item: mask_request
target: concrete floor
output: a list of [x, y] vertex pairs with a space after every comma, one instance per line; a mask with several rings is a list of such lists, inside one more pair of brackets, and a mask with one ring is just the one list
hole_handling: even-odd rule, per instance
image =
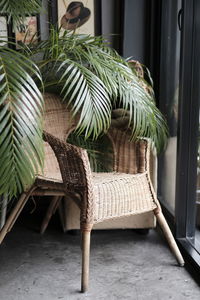
[[103, 231], [93, 232], [92, 236], [91, 255], [90, 289], [87, 294], [80, 294], [80, 268], [81, 262], [80, 239], [80, 235], [63, 234], [60, 227], [52, 221], [45, 234], [41, 236], [37, 231], [40, 220], [37, 219], [36, 225], [32, 221], [33, 215], [28, 222], [19, 220], [11, 232], [6, 238], [0, 248], [0, 300], [54, 300], [58, 299], [75, 300], [108, 300], [120, 299], [143, 300], [153, 299], [158, 300], [174, 299], [179, 300], [187, 299], [192, 300], [200, 300], [200, 288], [189, 275], [185, 268], [178, 267], [173, 256], [162, 238], [155, 230], [151, 230], [148, 235], [144, 236], [130, 230]]

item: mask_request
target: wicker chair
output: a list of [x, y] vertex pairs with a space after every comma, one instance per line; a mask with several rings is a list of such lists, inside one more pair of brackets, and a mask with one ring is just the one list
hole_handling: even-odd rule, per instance
[[[13, 211], [8, 218], [0, 234], [0, 243], [6, 234], [12, 227], [16, 219], [31, 194], [42, 195], [48, 194], [56, 197], [53, 202], [54, 210], [61, 196], [65, 195], [73, 198], [80, 209], [80, 224], [82, 235], [82, 276], [81, 291], [84, 292], [88, 289], [89, 271], [90, 235], [94, 224], [111, 219], [119, 218], [132, 215], [141, 214], [148, 211], [153, 211], [179, 264], [184, 266], [184, 261], [163, 215], [151, 183], [149, 175], [149, 145], [146, 140], [142, 140], [134, 144], [134, 148], [135, 156], [130, 158], [134, 175], [127, 173], [118, 168], [113, 172], [109, 173], [92, 173], [91, 170], [86, 150], [76, 147], [65, 142], [67, 132], [73, 127], [72, 121], [67, 116], [61, 104], [57, 103], [57, 108], [52, 95], [46, 95], [47, 106], [50, 105], [50, 109], [46, 108], [44, 140], [49, 144], [46, 144], [45, 159], [46, 166], [43, 175], [38, 176], [33, 186], [23, 193], [16, 205]], [[109, 134], [113, 137], [117, 134], [119, 139], [120, 137], [114, 128]], [[115, 159], [115, 165], [118, 160], [123, 160], [123, 152]], [[126, 133], [121, 133], [121, 141]]]

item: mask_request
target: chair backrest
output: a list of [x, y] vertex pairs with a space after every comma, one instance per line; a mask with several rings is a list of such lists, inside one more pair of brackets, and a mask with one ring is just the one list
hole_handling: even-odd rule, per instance
[[[141, 173], [147, 170], [148, 169], [148, 153], [145, 153], [148, 151], [147, 142], [143, 140], [137, 141], [130, 141], [130, 132], [127, 130], [121, 130], [117, 128], [111, 127], [108, 132], [108, 135], [112, 141], [112, 142], [114, 149], [114, 168], [116, 172], [119, 172], [132, 174]], [[146, 162], [144, 158], [147, 158]]]
[[[44, 96], [45, 103], [44, 124], [44, 130], [49, 133], [58, 138], [62, 141], [66, 141], [67, 133], [73, 128], [77, 122], [76, 119], [72, 119], [72, 115], [70, 111], [62, 101], [61, 97], [55, 94], [45, 93]], [[57, 160], [53, 151], [49, 144], [45, 142], [45, 155], [44, 168], [42, 174], [46, 177], [62, 180], [61, 176], [59, 166]]]
[[85, 138], [84, 133], [80, 135], [77, 136], [76, 131], [72, 130], [67, 137], [67, 142], [87, 150], [88, 155], [90, 163], [91, 170], [94, 172], [112, 172], [114, 168], [114, 149], [112, 141], [109, 136], [110, 135], [104, 134], [97, 138], [99, 139], [94, 140], [90, 136], [86, 141]]
[[63, 103], [61, 97], [57, 95], [53, 94], [45, 93], [44, 97], [45, 103], [44, 125], [44, 130], [49, 133], [55, 136], [61, 140], [66, 142], [66, 137], [70, 129], [76, 126], [77, 120], [76, 118], [73, 119], [69, 108], [66, 107], [66, 104]]
[[145, 154], [147, 144], [146, 141], [130, 142], [130, 135], [129, 131], [123, 131], [113, 127], [111, 127], [107, 134], [99, 137], [96, 141], [90, 140], [85, 141], [83, 136], [76, 136], [73, 131], [67, 136], [67, 141], [77, 146], [88, 149], [88, 152], [92, 170], [96, 172], [108, 172], [113, 171], [132, 174], [141, 173], [147, 170], [147, 166], [145, 162], [144, 157], [146, 157], [146, 152]]
[[[149, 174], [155, 191], [157, 191], [157, 157], [156, 152], [151, 151], [150, 146], [146, 144], [146, 141], [130, 142], [130, 131], [120, 130], [117, 128], [111, 127], [108, 132], [108, 135], [112, 141], [114, 152], [114, 169], [116, 172], [120, 172], [132, 174], [138, 173], [142, 172], [146, 170]], [[144, 156], [147, 158], [144, 160]]]

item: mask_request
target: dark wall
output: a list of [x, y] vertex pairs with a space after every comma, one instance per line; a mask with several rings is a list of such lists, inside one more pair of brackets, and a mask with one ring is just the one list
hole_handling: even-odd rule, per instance
[[115, 48], [121, 55], [122, 53], [123, 41], [123, 29], [124, 7], [124, 0], [95, 0], [95, 14], [96, 16], [95, 21], [96, 35], [103, 35], [113, 48]]
[[132, 58], [141, 62], [149, 68], [154, 82], [154, 88], [157, 100], [159, 93], [160, 59], [161, 31], [161, 14], [162, 0], [95, 0], [96, 8], [96, 35], [100, 35], [103, 34], [110, 42], [112, 47], [113, 47], [125, 58], [132, 57]]
[[147, 36], [146, 38], [147, 30], [147, 10], [146, 12], [147, 6], [147, 0], [125, 0], [124, 7], [124, 18], [123, 41], [123, 56], [128, 57], [132, 56], [134, 60], [135, 59], [140, 61], [140, 62], [145, 64], [146, 60]]
[[137, 60], [146, 65], [150, 66], [150, 59], [151, 45], [150, 41], [151, 37], [151, 23], [153, 27], [155, 23], [151, 21], [152, 12], [152, 5], [158, 2], [155, 0], [96, 0], [96, 29], [97, 27], [96, 34], [101, 34], [105, 36], [110, 42], [112, 47], [114, 47], [120, 54], [126, 58], [129, 57], [133, 57], [133, 59]]

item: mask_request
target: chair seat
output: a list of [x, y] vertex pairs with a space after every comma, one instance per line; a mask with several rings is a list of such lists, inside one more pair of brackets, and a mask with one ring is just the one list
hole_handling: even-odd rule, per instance
[[147, 172], [136, 174], [129, 174], [112, 172], [110, 173], [92, 173], [92, 178], [94, 187], [95, 207], [95, 214], [94, 218], [96, 223], [103, 221], [101, 220], [109, 219], [147, 212], [147, 211], [151, 211], [157, 207], [153, 193], [151, 193], [151, 188], [150, 184], [148, 180]]
[[[134, 174], [130, 174], [114, 172], [106, 173], [98, 173], [92, 172], [92, 179], [94, 190], [95, 203], [94, 216], [94, 222], [97, 223], [104, 221], [102, 220], [110, 219], [148, 212], [151, 211], [157, 207], [157, 205], [151, 192], [151, 188], [150, 184], [148, 180], [147, 172]], [[36, 181], [37, 185], [43, 188], [51, 187], [53, 189], [64, 190], [63, 183], [62, 179], [52, 178], [40, 175], [38, 175]], [[75, 196], [81, 201], [80, 195], [76, 194]]]
[[62, 179], [60, 179], [48, 177], [41, 175], [37, 175], [34, 185], [38, 186], [39, 188], [46, 189], [50, 189], [48, 188], [55, 190], [64, 191], [64, 187]]
[[50, 177], [49, 177], [42, 175], [37, 175], [37, 180], [43, 181], [54, 182], [59, 183], [63, 183], [62, 179], [58, 179], [57, 177], [59, 176], [54, 177], [56, 178]]

